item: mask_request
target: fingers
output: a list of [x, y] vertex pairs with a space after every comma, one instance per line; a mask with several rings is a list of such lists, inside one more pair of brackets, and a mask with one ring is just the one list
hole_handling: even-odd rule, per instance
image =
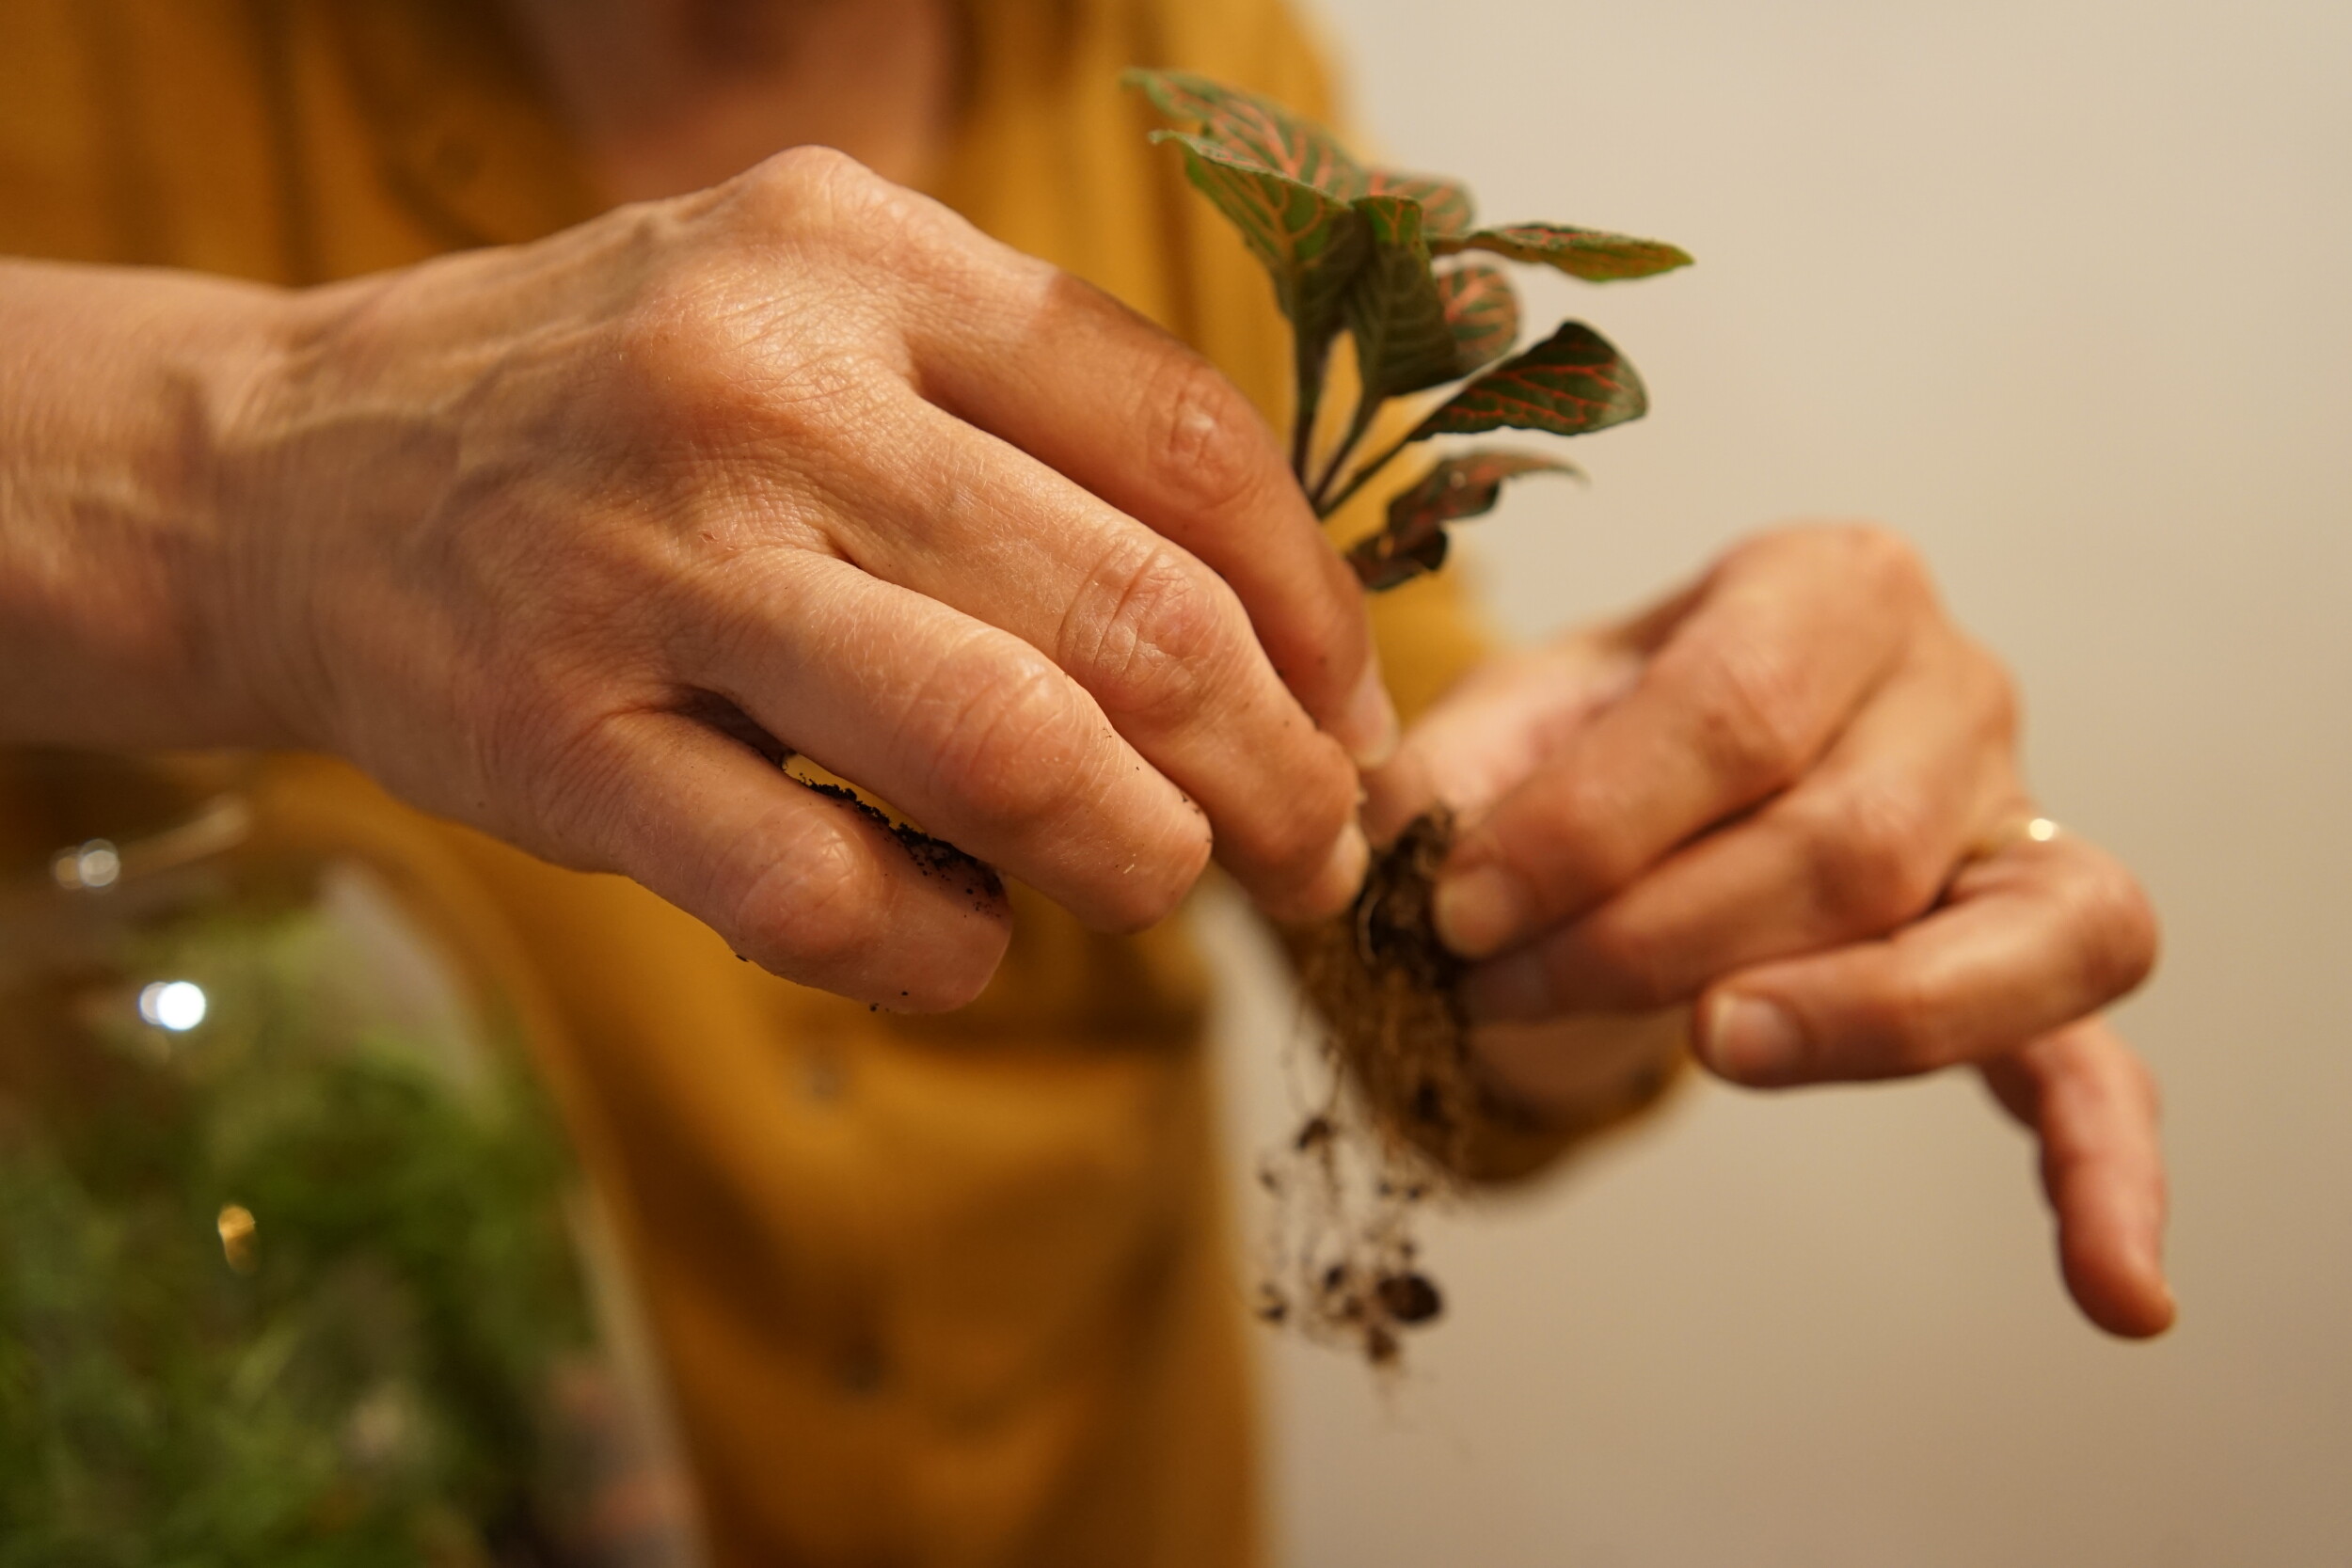
[[853, 808], [803, 787], [737, 742], [683, 715], [644, 711], [611, 721], [578, 748], [562, 772], [568, 784], [540, 816], [540, 830], [566, 847], [565, 858], [620, 871], [711, 925], [741, 955], [789, 979], [899, 1011], [945, 1010], [971, 1001], [992, 975], [1009, 941], [1009, 910], [1000, 890], [973, 869], [919, 866], [887, 830]]
[[1528, 777], [1597, 711], [1629, 691], [1640, 673], [1640, 657], [1616, 638], [1586, 635], [1561, 639], [1533, 650], [1499, 657], [1474, 670], [1419, 718], [1388, 765], [1366, 775], [1362, 821], [1375, 841], [1386, 843], [1416, 816], [1441, 801], [1465, 820], [1478, 817]]
[[1009, 441], [1195, 556], [1232, 585], [1271, 665], [1316, 721], [1367, 767], [1385, 760], [1398, 741], [1396, 716], [1379, 678], [1361, 592], [1348, 568], [1326, 540], [1274, 436], [1247, 399], [1202, 357], [1099, 290], [999, 247], [986, 245], [959, 248], [961, 264], [943, 284], [954, 310], [910, 327], [919, 388], [948, 414]]
[[2063, 835], [2047, 842], [2021, 842], [1963, 868], [1941, 909], [1887, 938], [1733, 973], [1701, 997], [1696, 1049], [1703, 1061], [1724, 1077], [1758, 1086], [1910, 1075], [1992, 1057], [2098, 1009], [2138, 984], [2153, 965], [2157, 942], [2154, 914], [2135, 880], [2115, 860], [2081, 840]]
[[1806, 778], [1758, 810], [1677, 850], [1591, 912], [1472, 971], [1465, 996], [1475, 1017], [1537, 1019], [1565, 1010], [1647, 1008], [1691, 998], [1712, 978], [1759, 962], [1881, 935], [1915, 918], [1932, 905], [1979, 824], [2012, 793], [2013, 698], [1999, 665], [1956, 635], [1926, 639], [1869, 700]]
[[1643, 1013], [1593, 1013], [1534, 1022], [1482, 1024], [1470, 1031], [1469, 1047], [1483, 1077], [1502, 1098], [1550, 1126], [1568, 1127], [1586, 1123], [1613, 1103], [1644, 1099], [1669, 1075], [1688, 1038], [1690, 1020], [1687, 1007], [1668, 1007]]
[[1915, 556], [1894, 536], [1866, 529], [1829, 529], [1770, 535], [1734, 551], [1708, 580], [1683, 618], [1662, 630], [1662, 641], [1631, 693], [1602, 713], [1462, 839], [1437, 891], [1435, 911], [1440, 935], [1465, 957], [1485, 957], [1588, 909], [1690, 837], [1757, 803], [1802, 776], [1894, 664], [1929, 593]]
[[1139, 929], [1169, 912], [1207, 863], [1211, 835], [1200, 812], [1114, 731], [1089, 695], [1029, 644], [912, 591], [875, 579], [849, 564], [797, 550], [743, 556], [725, 580], [675, 617], [700, 628], [696, 644], [676, 650], [685, 681], [730, 699], [765, 730], [833, 772], [880, 794], [936, 833], [1036, 887], [1101, 929]]
[[2040, 1138], [2042, 1184], [2057, 1220], [2061, 1270], [2071, 1293], [2092, 1323], [2122, 1338], [2149, 1338], [2166, 1331], [2177, 1313], [2160, 1257], [2168, 1199], [2159, 1139], [2157, 1093], [2153, 1076], [2103, 1022], [2092, 1018], [2039, 1040], [2018, 1052], [1984, 1064], [1984, 1077], [2000, 1101]]
[[872, 454], [840, 453], [836, 472], [864, 502], [825, 520], [824, 531], [864, 570], [1009, 632], [1046, 656], [1093, 699], [1117, 733], [1207, 812], [1220, 859], [1271, 911], [1298, 918], [1327, 912], [1352, 895], [1368, 855], [1355, 819], [1357, 772], [1337, 741], [1316, 729], [1273, 672], [1232, 590], [1200, 561], [1022, 452], [914, 399], [879, 423], [887, 436]]

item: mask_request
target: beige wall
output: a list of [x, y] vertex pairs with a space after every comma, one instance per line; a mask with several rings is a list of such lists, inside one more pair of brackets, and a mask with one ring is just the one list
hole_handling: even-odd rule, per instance
[[[1657, 395], [1650, 420], [1584, 446], [1591, 490], [1531, 489], [1480, 536], [1476, 559], [1508, 624], [1528, 635], [1645, 594], [1766, 518], [1823, 511], [1887, 518], [1920, 542], [1963, 617], [2016, 664], [2029, 693], [2031, 770], [2054, 815], [2119, 848], [2144, 871], [2169, 924], [2165, 968], [2123, 1019], [2169, 1085], [2182, 1327], [2148, 1349], [2108, 1344], [2073, 1317], [2056, 1287], [2026, 1148], [1967, 1080], [1768, 1099], [1714, 1088], [1531, 1199], [1446, 1222], [1434, 1240], [1455, 1308], [1386, 1405], [1353, 1365], [1287, 1346], [1268, 1352], [1285, 1561], [1299, 1564], [2103, 1568], [2352, 1563], [2352, 5], [2343, 0], [1978, 0], [1978, 4], [1326, 0], [1373, 129], [1397, 159], [1470, 176], [1492, 216], [1548, 216], [1674, 238], [1700, 257], [1695, 272], [1611, 290], [1540, 290], [1536, 305], [1586, 313], [1636, 358]], [[1270, 1048], [1292, 1016], [1231, 911], [1209, 922], [1239, 987], [1226, 1017], [1240, 1151], [1271, 1134], [1279, 1109]]]

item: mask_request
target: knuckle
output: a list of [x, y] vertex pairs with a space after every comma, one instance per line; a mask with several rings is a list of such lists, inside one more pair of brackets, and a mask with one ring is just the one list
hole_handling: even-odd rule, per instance
[[2119, 863], [2102, 855], [2071, 879], [2065, 895], [2067, 919], [2078, 952], [2079, 978], [2084, 990], [2103, 1002], [2119, 997], [2142, 984], [2153, 968], [2159, 943], [2158, 924], [2153, 906], [2137, 881]]
[[1760, 565], [1767, 559], [1782, 558], [1812, 574], [1823, 574], [1851, 589], [1856, 605], [1915, 604], [1932, 596], [1932, 577], [1916, 546], [1903, 534], [1882, 524], [1865, 520], [1834, 520], [1794, 523], [1753, 536], [1735, 548], [1726, 559]]
[[886, 896], [874, 865], [844, 826], [822, 813], [806, 813], [770, 847], [770, 863], [755, 876], [736, 902], [729, 932], [739, 948], [775, 962], [777, 967], [809, 975], [828, 975], [858, 965], [886, 936]]
[[466, 754], [461, 789], [485, 802], [513, 801], [517, 809], [512, 821], [501, 821], [493, 804], [489, 827], [530, 843], [551, 839], [560, 847], [559, 858], [603, 866], [619, 865], [627, 778], [636, 760], [613, 736], [610, 716], [576, 712], [529, 700], [521, 682], [502, 693], [485, 688], [485, 718]]
[[1714, 649], [1698, 674], [1692, 716], [1698, 745], [1711, 768], [1733, 789], [1744, 792], [1765, 791], [1789, 783], [1808, 760], [1812, 724], [1804, 681], [1785, 652], [1756, 645]]
[[681, 279], [648, 294], [616, 323], [612, 352], [598, 368], [602, 388], [612, 390], [618, 404], [612, 421], [632, 433], [631, 448], [647, 452], [666, 452], [727, 440], [747, 403], [737, 369], [745, 350], [739, 332], [693, 282]]
[[1917, 916], [1934, 898], [1942, 882], [1922, 802], [1914, 791], [1882, 785], [1846, 789], [1803, 812], [1801, 832], [1806, 846], [1816, 904], [1837, 932], [1848, 937], [1882, 934]]
[[943, 662], [917, 699], [920, 707], [946, 710], [944, 736], [930, 761], [938, 788], [972, 815], [1017, 833], [1053, 816], [1069, 798], [1085, 725], [1061, 673], [1041, 657], [1026, 649], [1008, 650], [993, 643], [967, 644], [968, 651]]
[[1169, 357], [1148, 383], [1146, 406], [1152, 411], [1146, 455], [1156, 488], [1194, 513], [1216, 515], [1245, 507], [1266, 495], [1271, 470], [1263, 424], [1251, 404], [1220, 372], [1187, 350], [1172, 347]]
[[891, 420], [888, 375], [861, 305], [851, 301], [805, 331], [794, 331], [789, 352], [779, 353], [770, 336], [773, 324], [731, 307], [728, 287], [683, 277], [649, 293], [615, 325], [612, 351], [600, 369], [621, 404], [610, 423], [625, 432], [627, 448], [737, 460], [750, 453], [846, 464], [861, 457], [868, 433]]
[[1625, 886], [1643, 869], [1644, 856], [1630, 831], [1631, 815], [1627, 784], [1597, 769], [1581, 769], [1554, 779], [1542, 797], [1538, 810], [1518, 840], [1518, 850], [1535, 863], [1534, 884], [1573, 888], [1587, 897]]
[[1091, 626], [1073, 627], [1073, 665], [1088, 671], [1087, 684], [1106, 709], [1154, 725], [1179, 724], [1200, 711], [1209, 693], [1229, 675], [1238, 640], [1238, 610], [1227, 591], [1175, 547], [1154, 538], [1118, 546], [1115, 560], [1093, 576], [1108, 604]]
[[1851, 572], [1862, 584], [1883, 593], [1915, 594], [1926, 587], [1930, 578], [1925, 562], [1914, 543], [1899, 532], [1874, 522], [1851, 522], [1835, 526], [1835, 533]]
[[820, 144], [803, 144], [776, 152], [739, 176], [732, 193], [755, 217], [802, 230], [823, 224], [854, 232], [869, 221], [888, 215], [901, 201], [900, 190], [849, 154]]

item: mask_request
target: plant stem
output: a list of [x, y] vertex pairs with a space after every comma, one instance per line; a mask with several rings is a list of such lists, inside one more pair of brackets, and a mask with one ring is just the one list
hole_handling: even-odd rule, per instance
[[1388, 448], [1359, 467], [1337, 495], [1323, 499], [1319, 487], [1315, 506], [1317, 517], [1327, 517], [1336, 512], [1357, 494], [1367, 483], [1399, 455], [1416, 437], [1409, 433]]
[[1319, 516], [1327, 515], [1323, 506], [1323, 499], [1340, 474], [1347, 459], [1357, 448], [1376, 416], [1377, 406], [1369, 397], [1360, 395], [1358, 406], [1344, 436], [1332, 451], [1322, 472], [1310, 489], [1310, 499]]
[[1326, 365], [1327, 361], [1327, 345], [1318, 350], [1299, 341], [1295, 348], [1295, 409], [1291, 447], [1291, 467], [1302, 488], [1308, 484], [1312, 435], [1320, 406]]

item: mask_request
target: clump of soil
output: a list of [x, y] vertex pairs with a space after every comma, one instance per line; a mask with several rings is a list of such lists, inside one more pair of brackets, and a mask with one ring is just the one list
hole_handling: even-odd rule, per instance
[[1269, 1153], [1259, 1171], [1275, 1211], [1257, 1308], [1262, 1319], [1296, 1326], [1313, 1339], [1354, 1345], [1376, 1367], [1394, 1366], [1401, 1354], [1400, 1330], [1431, 1323], [1442, 1312], [1442, 1292], [1421, 1269], [1412, 1222], [1428, 1201], [1457, 1190], [1479, 1101], [1456, 988], [1465, 965], [1437, 940], [1430, 906], [1435, 879], [1454, 838], [1453, 816], [1441, 808], [1417, 819], [1375, 861], [1359, 898], [1344, 915], [1289, 934], [1307, 997], [1320, 1015], [1328, 1088], [1285, 1148]]
[[844, 785], [787, 773], [807, 789], [845, 804], [892, 834], [922, 876], [954, 881], [961, 878], [964, 894], [983, 902], [976, 910], [1003, 898], [1003, 881], [993, 868], [952, 844], [896, 819]]
[[714, 693], [693, 692], [682, 698], [676, 710], [739, 741], [807, 789], [846, 805], [893, 835], [922, 876], [961, 883], [964, 894], [976, 899], [975, 910], [983, 910], [1003, 899], [1003, 884], [994, 869], [948, 842], [895, 818], [837, 780], [810, 777], [795, 768], [812, 766], [787, 743], [765, 730], [738, 705]]

